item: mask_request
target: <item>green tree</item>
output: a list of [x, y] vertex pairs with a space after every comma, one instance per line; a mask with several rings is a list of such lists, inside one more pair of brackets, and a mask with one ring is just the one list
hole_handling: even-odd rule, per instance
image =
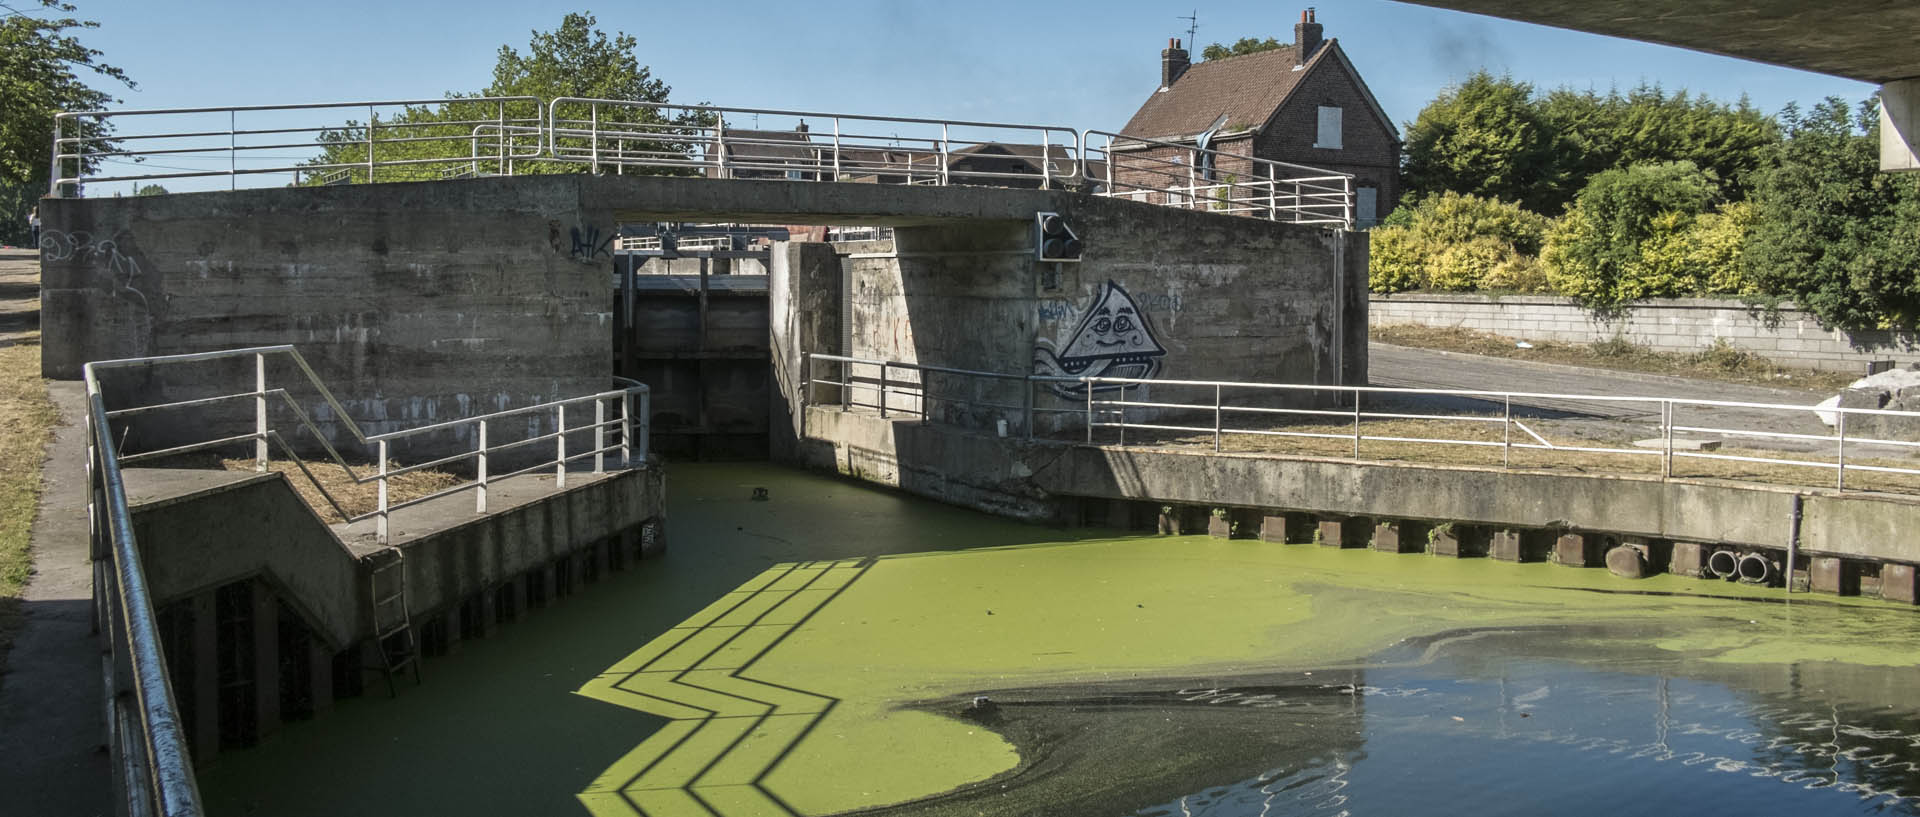
[[1557, 89], [1536, 101], [1539, 118], [1556, 139], [1554, 176], [1560, 186], [1539, 196], [1551, 213], [1566, 203], [1598, 172], [1641, 164], [1687, 161], [1713, 173], [1722, 185], [1724, 198], [1736, 201], [1744, 199], [1754, 172], [1764, 164], [1769, 148], [1780, 139], [1777, 124], [1743, 98], [1731, 106], [1702, 95], [1690, 96], [1684, 91], [1669, 93], [1657, 85], [1643, 84], [1624, 94], [1612, 90], [1604, 96], [1590, 90]]
[[1830, 97], [1803, 114], [1792, 106], [1780, 116], [1787, 136], [1778, 146], [1772, 166], [1757, 175], [1754, 224], [1744, 249], [1744, 261], [1756, 287], [1769, 295], [1791, 298], [1830, 327], [1915, 329], [1920, 318], [1920, 201], [1920, 175], [1878, 171], [1878, 116], [1871, 99], [1854, 108], [1838, 97]]
[[[510, 135], [508, 146], [494, 141], [500, 128], [489, 123], [540, 116], [539, 105], [561, 97], [665, 104], [671, 89], [636, 58], [637, 39], [622, 32], [608, 38], [591, 14], [571, 13], [551, 32], [534, 31], [525, 54], [506, 44], [500, 48], [491, 83], [477, 94], [449, 93], [446, 103], [412, 107], [373, 125], [355, 120], [322, 135], [323, 153], [312, 164], [333, 167], [333, 175], [316, 174], [312, 181], [365, 181], [369, 132], [374, 135], [373, 157], [375, 162], [415, 162], [395, 168], [379, 167], [379, 180], [430, 178], [463, 172], [506, 173], [502, 153], [528, 153], [535, 138], [530, 134]], [[597, 145], [586, 135], [558, 136], [555, 147], [566, 155], [587, 156], [597, 147], [603, 155], [636, 154], [689, 157], [693, 149], [691, 128], [711, 121], [711, 117], [686, 112], [670, 116], [650, 106], [601, 106], [595, 119], [602, 134]], [[590, 129], [588, 105], [563, 102], [556, 110], [561, 131]], [[514, 163], [513, 172], [587, 172], [590, 164], [523, 159]], [[530, 97], [540, 102], [482, 102], [477, 97]], [[474, 147], [476, 128], [480, 132], [478, 149]]]
[[[97, 23], [70, 17], [76, 7], [57, 0], [40, 0], [25, 8], [0, 3], [0, 235], [16, 243], [26, 235], [25, 215], [36, 199], [46, 193], [50, 179], [53, 119], [60, 111], [97, 110], [117, 101], [111, 94], [87, 84], [91, 81], [134, 88], [134, 84], [122, 70], [100, 61], [101, 53], [84, 45], [77, 36], [79, 31], [97, 27]], [[109, 146], [107, 129], [96, 122], [79, 122], [62, 135], [88, 137], [93, 151]], [[87, 160], [84, 169], [91, 171], [99, 160]]]
[[1202, 51], [1202, 59], [1207, 60], [1215, 60], [1279, 49], [1287, 46], [1273, 38], [1263, 39], [1248, 37], [1239, 39], [1230, 45], [1216, 43], [1206, 46]]
[[1556, 184], [1555, 136], [1534, 108], [1531, 84], [1481, 72], [1444, 91], [1406, 127], [1402, 177], [1407, 195], [1415, 200], [1447, 191], [1519, 203], [1535, 212], [1548, 212], [1553, 199], [1551, 192]]
[[1689, 229], [1716, 199], [1720, 188], [1716, 177], [1685, 161], [1639, 165], [1598, 173], [1586, 184], [1565, 216], [1556, 222], [1540, 255], [1553, 290], [1595, 308], [1613, 308], [1644, 297], [1689, 294], [1688, 283], [1651, 276], [1642, 265], [1643, 244]]
[[168, 189], [158, 184], [137, 185], [134, 196], [149, 196], [166, 195], [170, 193]]

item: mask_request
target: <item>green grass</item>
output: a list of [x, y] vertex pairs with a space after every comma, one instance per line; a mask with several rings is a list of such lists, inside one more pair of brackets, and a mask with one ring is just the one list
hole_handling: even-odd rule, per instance
[[0, 347], [0, 669], [4, 669], [6, 651], [19, 624], [19, 596], [31, 572], [30, 535], [38, 505], [41, 469], [45, 446], [56, 417], [40, 375], [40, 345], [35, 338]]

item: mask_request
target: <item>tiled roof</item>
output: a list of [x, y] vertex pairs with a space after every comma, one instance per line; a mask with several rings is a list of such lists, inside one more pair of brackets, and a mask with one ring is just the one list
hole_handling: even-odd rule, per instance
[[1189, 138], [1207, 129], [1224, 114], [1227, 120], [1218, 133], [1227, 134], [1261, 127], [1286, 99], [1300, 79], [1335, 48], [1335, 40], [1328, 39], [1316, 51], [1304, 69], [1294, 70], [1296, 47], [1291, 45], [1252, 54], [1195, 63], [1166, 90], [1156, 90], [1121, 130], [1122, 134], [1158, 139]]

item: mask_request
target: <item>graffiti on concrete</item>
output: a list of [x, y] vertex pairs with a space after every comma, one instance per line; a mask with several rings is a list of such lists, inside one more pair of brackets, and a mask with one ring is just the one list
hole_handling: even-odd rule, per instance
[[141, 276], [140, 264], [132, 257], [121, 251], [119, 243], [111, 239], [95, 239], [90, 233], [83, 231], [69, 232], [48, 228], [41, 233], [41, 252], [43, 262], [78, 262], [106, 272], [111, 282], [113, 296], [139, 306], [144, 311], [150, 310], [147, 296], [134, 286], [135, 280]]
[[[1034, 353], [1035, 374], [1070, 377], [1107, 377], [1152, 379], [1159, 373], [1166, 351], [1157, 338], [1151, 320], [1124, 287], [1110, 279], [1104, 284], [1071, 332], [1059, 342], [1046, 338], [1038, 339]], [[1050, 387], [1055, 394], [1067, 398], [1086, 397], [1086, 383], [1053, 383]], [[1119, 384], [1103, 384], [1095, 387], [1096, 392], [1120, 389]]]
[[579, 260], [594, 260], [601, 257], [610, 257], [610, 247], [615, 236], [611, 231], [605, 233], [598, 227], [589, 226], [585, 227], [576, 226], [570, 229], [571, 242], [570, 257]]

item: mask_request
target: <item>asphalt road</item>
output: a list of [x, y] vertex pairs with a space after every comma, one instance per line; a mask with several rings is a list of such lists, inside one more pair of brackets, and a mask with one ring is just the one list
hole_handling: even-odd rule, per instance
[[[1411, 388], [1670, 398], [1811, 406], [1828, 396], [1813, 392], [1452, 353], [1374, 343], [1369, 346], [1370, 381], [1372, 385]], [[1562, 429], [1581, 436], [1658, 436], [1662, 412], [1657, 404], [1554, 398], [1515, 397], [1515, 416], [1537, 418], [1544, 427]], [[1675, 425], [1728, 429], [1820, 435], [1831, 432], [1814, 413], [1781, 409], [1681, 405], [1676, 407]], [[1501, 400], [1444, 396], [1401, 397], [1402, 405], [1440, 412], [1501, 413]], [[1826, 444], [1810, 441], [1739, 439], [1740, 446], [1803, 450], [1823, 449]]]

